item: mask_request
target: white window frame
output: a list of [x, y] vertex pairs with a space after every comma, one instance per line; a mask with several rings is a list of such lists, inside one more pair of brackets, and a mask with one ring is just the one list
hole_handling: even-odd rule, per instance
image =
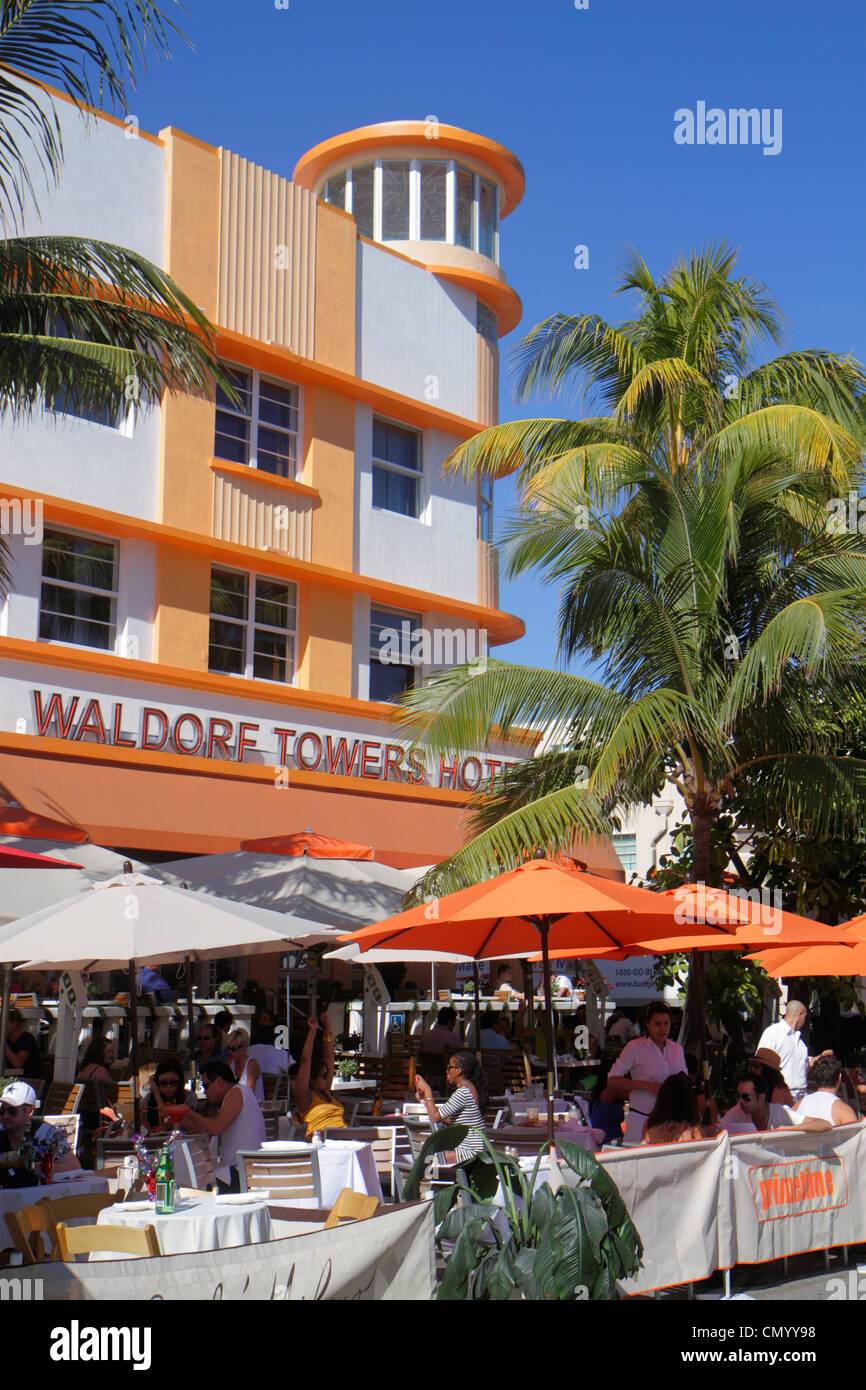
[[[75, 648], [80, 650], [116, 653], [118, 641], [118, 617], [120, 550], [119, 542], [112, 538], [49, 525], [47, 531], [69, 537], [91, 541], [111, 546], [114, 552], [113, 569], [114, 587], [109, 590], [46, 576], [44, 569], [45, 559], [44, 536], [43, 541], [39, 599], [37, 621], [37, 640], [43, 644]], [[111, 599], [112, 607], [112, 641], [108, 647], [99, 647], [86, 643], [66, 641], [58, 638], [40, 636], [41, 620], [43, 611], [42, 590], [45, 583], [61, 588]]]
[[[290, 480], [296, 481], [302, 468], [303, 412], [303, 390], [298, 383], [278, 378], [239, 363], [223, 362], [224, 366], [231, 371], [244, 373], [251, 378], [251, 414], [248, 418], [233, 406], [217, 404], [214, 419], [214, 457], [217, 462], [235, 463], [235, 460], [220, 459], [216, 452], [216, 412], [222, 411], [248, 420], [250, 427], [246, 463], [242, 465], [261, 473], [263, 477], [281, 478], [285, 475], [272, 473], [268, 470], [259, 468], [257, 451], [258, 447], [258, 427], [263, 425], [295, 439], [294, 471], [285, 476]], [[297, 428], [296, 432], [283, 430], [278, 426], [273, 426], [259, 419], [260, 390], [262, 382], [270, 383], [282, 389], [295, 390], [297, 398]]]
[[[412, 632], [424, 626], [424, 618], [422, 614], [397, 609], [371, 602], [370, 608], [368, 673], [372, 671], [373, 664], [383, 665], [380, 659], [381, 647], [374, 647], [372, 630], [373, 626], [372, 613], [376, 611], [393, 615], [393, 626], [397, 632], [401, 634], [401, 624], [406, 621], [410, 622]], [[416, 688], [422, 684], [422, 667], [411, 663], [390, 663], [390, 664], [413, 672], [413, 680], [410, 688]], [[372, 702], [372, 675], [368, 680], [368, 697]]]
[[[402, 421], [374, 412], [371, 423], [371, 509], [384, 515], [400, 517], [407, 521], [417, 521], [423, 524], [427, 507], [426, 484], [426, 436], [424, 432]], [[417, 488], [417, 509], [415, 515], [377, 506], [372, 502], [373, 488], [373, 469], [377, 467], [393, 472], [401, 476], [410, 477], [416, 480]], [[386, 425], [392, 425], [417, 437], [419, 448], [419, 467], [416, 471], [378, 458], [373, 450], [374, 425], [377, 420]]]
[[[296, 686], [298, 666], [298, 635], [300, 627], [300, 602], [299, 587], [294, 581], [271, 575], [235, 569], [231, 566], [211, 563], [211, 587], [215, 571], [243, 576], [247, 579], [246, 600], [247, 617], [242, 620], [215, 613], [210, 607], [211, 598], [209, 593], [209, 621], [227, 622], [245, 628], [244, 657], [244, 672], [230, 672], [211, 668], [208, 660], [208, 671], [213, 674], [241, 679], [252, 679], [265, 681], [276, 686]], [[294, 591], [295, 629], [281, 629], [268, 624], [257, 623], [255, 619], [255, 584], [259, 580], [282, 584]], [[254, 675], [255, 635], [257, 629], [267, 632], [277, 633], [290, 639], [291, 649], [291, 676], [283, 681]]]

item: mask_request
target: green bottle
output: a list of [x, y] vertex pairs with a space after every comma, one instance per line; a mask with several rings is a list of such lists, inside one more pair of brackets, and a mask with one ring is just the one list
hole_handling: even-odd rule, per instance
[[175, 1198], [176, 1190], [174, 1166], [170, 1145], [166, 1145], [159, 1157], [156, 1174], [156, 1184], [155, 1207], [157, 1214], [170, 1214], [174, 1212], [176, 1204]]

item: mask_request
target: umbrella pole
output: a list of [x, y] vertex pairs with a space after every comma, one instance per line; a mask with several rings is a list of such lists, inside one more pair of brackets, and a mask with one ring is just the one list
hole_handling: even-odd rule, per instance
[[11, 979], [12, 963], [7, 963], [3, 966], [2, 989], [2, 1013], [0, 1013], [0, 1076], [6, 1072], [6, 1047], [8, 1018], [10, 1003]]
[[193, 1095], [196, 1090], [196, 1063], [194, 1039], [194, 1010], [192, 976], [192, 963], [191, 958], [188, 954], [185, 958], [185, 968], [187, 980], [188, 1035], [191, 1061], [190, 1066], [190, 1074]]
[[547, 916], [543, 916], [538, 919], [538, 928], [541, 936], [543, 963], [543, 978], [546, 1012], [547, 1057], [546, 1066], [548, 1112], [548, 1130], [547, 1139], [549, 1147], [554, 1147], [554, 1093], [553, 1064], [555, 1041], [549, 954], [548, 946], [549, 920]]
[[130, 1000], [130, 1022], [131, 1026], [130, 1055], [131, 1059], [130, 1076], [132, 1086], [134, 1121], [134, 1130], [136, 1134], [140, 1133], [140, 1099], [138, 1089], [137, 1063], [138, 1051], [137, 1027], [138, 1023], [137, 998], [137, 974], [135, 960], [130, 960], [128, 964], [129, 974]]
[[478, 962], [473, 961], [474, 985], [475, 1030], [475, 1044], [479, 1062], [481, 1061], [481, 1019], [480, 996], [480, 974]]

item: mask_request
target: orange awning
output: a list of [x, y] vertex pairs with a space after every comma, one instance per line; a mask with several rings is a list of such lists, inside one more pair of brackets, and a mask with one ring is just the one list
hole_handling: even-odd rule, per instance
[[279, 836], [270, 836], [254, 840], [246, 839], [241, 842], [240, 850], [295, 857], [306, 856], [311, 858], [373, 861], [375, 851], [369, 847], [337, 839], [310, 831], [305, 832]]

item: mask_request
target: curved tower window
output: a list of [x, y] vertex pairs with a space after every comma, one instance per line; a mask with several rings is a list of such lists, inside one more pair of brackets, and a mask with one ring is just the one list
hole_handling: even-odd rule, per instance
[[353, 170], [351, 190], [352, 196], [352, 205], [350, 210], [355, 218], [358, 229], [361, 235], [372, 238], [374, 233], [374, 185], [375, 167], [372, 163]]
[[360, 233], [367, 238], [385, 241], [439, 241], [463, 247], [498, 263], [498, 189], [494, 182], [450, 159], [385, 159], [329, 175], [320, 194], [329, 203], [353, 214]]
[[420, 167], [421, 183], [421, 206], [420, 235], [422, 240], [443, 241], [447, 239], [446, 215], [447, 201], [447, 180], [448, 166], [446, 161], [431, 161], [421, 161]]
[[408, 161], [382, 161], [382, 240], [409, 240], [409, 215], [410, 165]]

